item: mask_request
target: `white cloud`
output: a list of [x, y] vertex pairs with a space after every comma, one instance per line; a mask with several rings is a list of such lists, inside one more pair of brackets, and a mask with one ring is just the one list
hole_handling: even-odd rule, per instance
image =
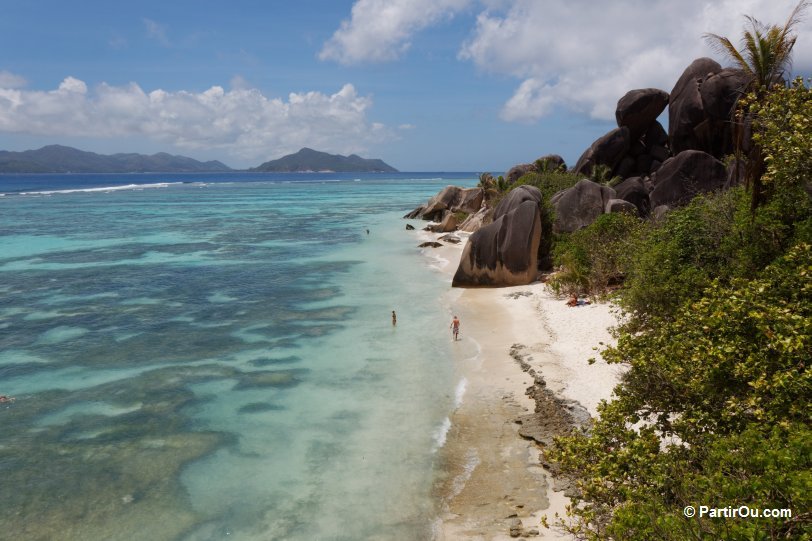
[[171, 43], [168, 37], [166, 26], [148, 18], [143, 18], [142, 21], [144, 24], [149, 38], [154, 40], [164, 47], [170, 47]]
[[414, 34], [427, 27], [450, 17], [470, 4], [472, 0], [357, 0], [353, 6], [350, 20], [343, 21], [340, 27], [325, 44], [318, 57], [323, 60], [334, 60], [344, 64], [355, 64], [365, 62], [378, 62], [394, 60], [401, 56], [411, 45], [411, 39]]
[[21, 88], [26, 86], [27, 82], [25, 78], [5, 70], [0, 70], [0, 88]]
[[[459, 59], [472, 61], [480, 70], [513, 76], [522, 81], [502, 110], [502, 118], [512, 121], [535, 121], [561, 106], [600, 119], [613, 119], [617, 100], [629, 90], [636, 88], [655, 87], [670, 91], [681, 73], [694, 58], [714, 55], [701, 36], [708, 32], [726, 35], [737, 43], [745, 21], [742, 14], [752, 15], [767, 23], [783, 24], [798, 0], [687, 0], [683, 2], [626, 0], [599, 4], [585, 0], [515, 0], [511, 2], [491, 0], [488, 8], [479, 15], [472, 36], [460, 49]], [[795, 50], [795, 68], [808, 70], [812, 63], [812, 46], [808, 43], [812, 30], [809, 14], [798, 28], [799, 37]], [[720, 58], [724, 66], [730, 63]]]
[[0, 131], [43, 136], [90, 137], [145, 137], [183, 149], [225, 153], [248, 164], [295, 151], [304, 145], [330, 152], [346, 153], [363, 151], [367, 145], [394, 137], [395, 130], [367, 120], [367, 113], [372, 104], [371, 97], [359, 96], [353, 85], [347, 84], [331, 96], [320, 92], [292, 93], [286, 99], [265, 97], [258, 89], [236, 85], [230, 91], [216, 85], [201, 93], [184, 91], [170, 92], [158, 89], [147, 93], [134, 83], [124, 86], [112, 86], [103, 83], [91, 91], [83, 81], [68, 76], [55, 91], [42, 91], [0, 87]]

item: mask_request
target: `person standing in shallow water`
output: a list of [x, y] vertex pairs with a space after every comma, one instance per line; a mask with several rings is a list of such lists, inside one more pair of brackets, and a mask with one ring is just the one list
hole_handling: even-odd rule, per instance
[[393, 309], [392, 314], [392, 324], [394, 327], [397, 323], [397, 318], [396, 313]]
[[453, 340], [456, 341], [458, 340], [460, 325], [460, 321], [456, 315], [454, 315], [450, 327], [452, 331]]

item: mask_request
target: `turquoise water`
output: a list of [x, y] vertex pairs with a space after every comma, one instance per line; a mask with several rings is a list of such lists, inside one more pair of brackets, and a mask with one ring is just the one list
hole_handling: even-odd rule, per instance
[[[360, 179], [338, 178], [303, 183], [242, 177], [150, 183], [154, 186], [104, 190], [105, 178], [93, 177], [89, 190], [0, 197], [0, 393], [17, 397], [13, 404], [0, 406], [0, 530], [20, 539], [147, 539], [154, 540], [265, 539], [428, 539], [437, 510], [431, 495], [446, 418], [454, 403], [452, 353], [447, 333], [448, 311], [441, 301], [450, 284], [417, 249], [419, 232], [407, 232], [401, 216], [448, 184], [474, 185], [474, 176], [414, 180], [366, 175]], [[397, 310], [398, 326], [391, 324], [391, 310]]]

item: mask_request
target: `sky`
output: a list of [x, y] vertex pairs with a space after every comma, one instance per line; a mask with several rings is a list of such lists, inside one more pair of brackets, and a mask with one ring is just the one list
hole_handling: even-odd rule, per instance
[[[796, 0], [619, 0], [605, 3], [583, 0], [234, 0], [228, 1], [1, 0], [0, 7], [0, 149], [21, 151], [56, 143], [105, 154], [120, 152], [168, 152], [205, 160], [217, 159], [234, 168], [248, 168], [307, 147], [327, 152], [378, 158], [403, 171], [501, 171], [555, 152], [572, 165], [591, 142], [614, 127], [616, 102], [631, 89], [654, 87], [669, 91], [692, 60], [706, 55], [730, 66], [702, 37], [709, 32], [730, 37], [737, 45], [748, 14], [766, 23], [784, 24]], [[812, 74], [812, 7], [797, 29], [793, 74]]]

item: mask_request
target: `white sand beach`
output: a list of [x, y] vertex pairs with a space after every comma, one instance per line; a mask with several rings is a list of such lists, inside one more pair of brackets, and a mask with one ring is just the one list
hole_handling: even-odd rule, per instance
[[[439, 483], [437, 493], [444, 511], [436, 529], [437, 540], [492, 540], [511, 539], [510, 528], [517, 518], [521, 521], [520, 537], [540, 539], [569, 539], [565, 534], [541, 525], [541, 516], [546, 514], [552, 524], [555, 513], [564, 514], [568, 499], [560, 492], [554, 491], [551, 476], [539, 463], [540, 445], [520, 436], [517, 419], [534, 411], [535, 402], [524, 393], [533, 383], [533, 378], [514, 357], [519, 355], [558, 397], [579, 402], [594, 417], [599, 401], [610, 398], [621, 368], [606, 364], [594, 348], [613, 340], [607, 329], [616, 323], [610, 304], [594, 304], [570, 308], [563, 299], [556, 298], [544, 283], [533, 284], [507, 288], [451, 289], [448, 296], [451, 309], [461, 320], [460, 354], [456, 368], [464, 392], [453, 415], [446, 443], [441, 452], [448, 477]], [[457, 267], [463, 244], [427, 250], [430, 256], [446, 261], [442, 266], [450, 279]], [[591, 357], [598, 359], [593, 365], [588, 362]]]

